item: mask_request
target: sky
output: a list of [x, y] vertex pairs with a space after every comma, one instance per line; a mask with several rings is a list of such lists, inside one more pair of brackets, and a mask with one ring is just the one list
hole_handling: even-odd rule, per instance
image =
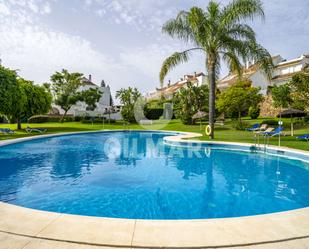
[[[134, 86], [144, 93], [159, 87], [159, 73], [163, 60], [174, 52], [188, 48], [188, 45], [172, 39], [161, 32], [162, 25], [171, 18], [175, 17], [180, 10], [187, 10], [193, 6], [205, 7], [209, 1], [205, 0], [0, 0], [0, 57], [4, 66], [14, 69], [18, 69], [19, 75], [38, 84], [48, 82], [52, 74], [65, 68], [72, 72], [80, 72], [87, 76], [91, 74], [94, 82], [99, 84], [103, 78], [110, 87], [113, 93], [121, 88]], [[309, 52], [309, 0], [263, 0], [266, 17], [264, 21], [256, 20], [252, 25], [256, 32], [258, 41], [274, 55], [279, 54], [288, 60]], [[185, 74], [205, 71], [204, 59], [202, 55], [196, 54], [189, 63], [179, 66], [167, 76], [166, 81], [175, 82]], [[221, 76], [227, 73], [227, 69], [223, 64]], [[229, 2], [228, 0], [218, 1], [223, 5]]]

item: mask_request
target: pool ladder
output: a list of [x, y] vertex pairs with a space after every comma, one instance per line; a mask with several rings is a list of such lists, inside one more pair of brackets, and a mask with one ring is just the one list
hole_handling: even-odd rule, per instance
[[263, 135], [263, 144], [260, 143], [260, 134], [254, 134], [254, 141], [255, 147], [261, 149], [261, 146], [264, 150], [265, 152], [266, 150], [267, 146], [268, 148], [269, 142], [269, 136], [267, 136]]

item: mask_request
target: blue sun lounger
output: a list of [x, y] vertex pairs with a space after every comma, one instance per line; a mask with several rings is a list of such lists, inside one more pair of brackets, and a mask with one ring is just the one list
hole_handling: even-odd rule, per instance
[[302, 140], [304, 140], [309, 141], [309, 134], [305, 134], [305, 135], [298, 136], [297, 139]]
[[271, 137], [276, 136], [280, 134], [282, 134], [283, 128], [284, 127], [280, 126], [278, 127], [273, 131], [269, 132], [265, 132], [261, 133], [265, 136], [267, 136]]
[[9, 128], [0, 128], [0, 133], [7, 134], [12, 134], [15, 132]]
[[246, 128], [247, 131], [255, 131], [259, 130], [260, 126], [257, 122], [256, 124], [255, 124], [251, 127], [250, 128]]

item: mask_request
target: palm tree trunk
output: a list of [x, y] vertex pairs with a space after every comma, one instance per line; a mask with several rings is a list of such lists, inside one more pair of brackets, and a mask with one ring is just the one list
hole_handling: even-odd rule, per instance
[[216, 73], [215, 64], [216, 64], [214, 60], [209, 59], [207, 63], [208, 63], [208, 69], [209, 89], [209, 124], [211, 128], [210, 138], [213, 139], [214, 139], [214, 133], [215, 113], [215, 108], [216, 88]]

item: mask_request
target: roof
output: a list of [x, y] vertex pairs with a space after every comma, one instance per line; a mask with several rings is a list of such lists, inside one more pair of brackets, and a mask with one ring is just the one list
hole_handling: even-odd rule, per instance
[[85, 85], [97, 86], [98, 88], [98, 86], [87, 78], [85, 77], [83, 77], [82, 80]]
[[294, 73], [289, 73], [281, 75], [280, 75], [275, 76], [271, 79], [274, 80], [289, 79], [290, 78], [296, 73], [298, 72], [292, 72]]
[[303, 60], [305, 58], [309, 58], [309, 54], [306, 54], [302, 55], [299, 57], [295, 59], [283, 61], [277, 64], [276, 67], [278, 67], [290, 65], [296, 64]]
[[[239, 77], [238, 73], [234, 72], [233, 72], [219, 80], [218, 85], [218, 87], [227, 87], [235, 83], [236, 83], [239, 78]], [[247, 79], [252, 75], [257, 72], [258, 68], [256, 65], [252, 65], [247, 69], [243, 69], [242, 78], [243, 79]]]
[[[234, 72], [233, 72], [219, 80], [218, 85], [219, 88], [226, 88], [237, 82], [238, 78], [238, 74]], [[300, 62], [305, 58], [309, 58], [309, 54], [305, 54], [298, 57], [298, 58], [286, 61], [282, 61], [278, 63], [275, 67], [276, 68], [286, 67], [287, 66], [296, 64]], [[255, 64], [244, 70], [243, 73], [242, 77], [243, 79], [247, 79], [252, 75], [258, 70], [258, 66]], [[290, 79], [295, 73], [287, 73], [289, 74], [280, 75], [273, 77], [272, 80]], [[271, 57], [274, 59], [280, 56], [278, 55], [274, 56]]]
[[205, 76], [205, 74], [201, 72], [194, 75], [183, 75], [188, 78], [186, 79], [182, 80], [175, 82], [177, 83], [171, 84], [170, 85], [160, 88], [156, 88], [157, 92], [169, 93], [173, 93], [182, 87], [186, 84], [187, 84], [187, 81], [189, 81], [194, 84], [198, 81], [197, 77], [204, 76]]

